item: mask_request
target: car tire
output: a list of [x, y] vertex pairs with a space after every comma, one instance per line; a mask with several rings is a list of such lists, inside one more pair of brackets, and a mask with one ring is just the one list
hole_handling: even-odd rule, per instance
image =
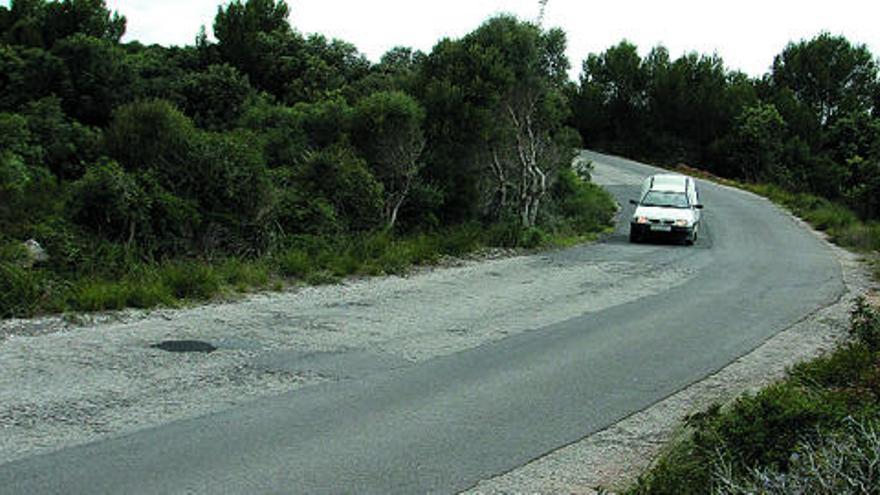
[[699, 227], [698, 223], [694, 228], [694, 229], [691, 235], [685, 239], [685, 244], [689, 246], [693, 246], [696, 242], [698, 238]]
[[641, 241], [641, 237], [633, 231], [631, 230], [629, 235], [629, 239], [630, 243], [638, 243]]

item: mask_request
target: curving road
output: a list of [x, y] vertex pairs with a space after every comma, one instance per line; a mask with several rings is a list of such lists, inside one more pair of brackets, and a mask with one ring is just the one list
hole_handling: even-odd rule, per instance
[[[625, 205], [617, 232], [601, 243], [552, 253], [532, 262], [566, 266], [604, 262], [643, 263], [658, 267], [673, 266], [694, 274], [675, 285], [626, 303], [591, 312], [462, 351], [410, 365], [371, 363], [371, 372], [358, 378], [318, 384], [279, 396], [264, 398], [224, 411], [0, 465], [0, 492], [10, 493], [454, 493], [587, 436], [711, 374], [811, 312], [836, 300], [843, 288], [839, 266], [826, 244], [764, 200], [738, 191], [700, 181], [705, 209], [702, 236], [694, 248], [662, 244], [628, 244], [625, 227], [632, 208], [626, 201], [637, 193], [640, 179], [657, 170], [642, 164], [594, 153], [584, 153], [597, 164], [595, 177]], [[584, 307], [592, 295], [583, 293]]]

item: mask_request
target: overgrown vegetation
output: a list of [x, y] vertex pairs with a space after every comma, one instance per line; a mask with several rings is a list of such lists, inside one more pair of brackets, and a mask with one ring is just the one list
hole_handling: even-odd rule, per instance
[[690, 53], [673, 60], [663, 46], [654, 47], [643, 59], [634, 45], [625, 41], [600, 54], [590, 55], [585, 62], [579, 86], [570, 88], [573, 111], [570, 123], [580, 131], [586, 146], [667, 165], [688, 164], [719, 176], [749, 183], [773, 184], [771, 193], [793, 203], [830, 201], [816, 208], [833, 223], [848, 222], [840, 211], [830, 211], [836, 203], [851, 209], [865, 224], [839, 234], [843, 237], [864, 237], [878, 230], [873, 222], [880, 220], [880, 85], [877, 62], [865, 45], [854, 45], [843, 37], [822, 33], [812, 39], [789, 43], [774, 60], [770, 72], [756, 80], [726, 68], [721, 57]]
[[691, 416], [686, 423], [688, 434], [670, 446], [652, 470], [641, 477], [630, 493], [646, 494], [689, 493], [828, 493], [875, 493], [880, 483], [880, 437], [877, 432], [880, 425], [880, 314], [860, 298], [851, 313], [850, 341], [834, 352], [813, 361], [797, 365], [789, 373], [788, 378], [755, 394], [747, 395], [724, 407], [716, 405], [701, 413]]
[[[570, 242], [604, 229], [614, 209], [608, 194], [568, 173], [578, 140], [576, 132], [564, 124], [569, 113], [564, 34], [507, 16], [494, 17], [463, 38], [441, 40], [429, 55], [402, 47], [389, 51], [377, 65], [369, 62], [350, 43], [295, 31], [286, 2], [273, 0], [234, 0], [220, 8], [214, 20], [215, 43], [201, 32], [191, 46], [169, 48], [121, 42], [127, 20], [100, 0], [14, 0], [0, 14], [0, 317], [25, 316], [46, 312], [148, 307], [209, 298], [229, 291], [278, 287], [295, 280], [321, 284], [354, 274], [402, 273], [406, 268], [489, 245], [530, 247]], [[18, 247], [32, 238], [46, 249], [49, 261], [38, 261]]]

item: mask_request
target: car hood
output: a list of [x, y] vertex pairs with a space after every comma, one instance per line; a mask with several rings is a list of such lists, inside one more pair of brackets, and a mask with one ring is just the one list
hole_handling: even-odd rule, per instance
[[635, 217], [647, 217], [648, 219], [663, 220], [682, 220], [693, 221], [695, 217], [693, 209], [657, 207], [642, 206], [638, 206], [634, 214]]

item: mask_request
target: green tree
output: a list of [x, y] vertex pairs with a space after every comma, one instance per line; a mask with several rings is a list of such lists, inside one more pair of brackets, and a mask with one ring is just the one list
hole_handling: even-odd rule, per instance
[[199, 127], [214, 130], [229, 129], [233, 127], [241, 116], [249, 99], [255, 97], [255, 93], [247, 78], [230, 65], [210, 65], [204, 72], [191, 73], [187, 75], [180, 90], [185, 100], [183, 109], [195, 122]]
[[406, 202], [416, 183], [422, 164], [420, 160], [425, 146], [425, 140], [422, 129], [425, 116], [424, 110], [416, 100], [402, 92], [378, 92], [360, 101], [355, 109], [353, 135], [355, 143], [366, 158], [375, 176], [383, 184], [384, 196], [383, 216], [389, 229], [396, 225], [401, 206]]
[[70, 92], [67, 71], [63, 61], [54, 55], [40, 48], [28, 48], [0, 44], [0, 110], [17, 111], [27, 102], [41, 98]]
[[22, 115], [27, 119], [27, 128], [44, 152], [42, 163], [58, 178], [64, 180], [75, 180], [84, 173], [85, 164], [96, 161], [100, 153], [101, 132], [97, 129], [88, 127], [66, 116], [61, 107], [60, 100], [53, 96], [30, 102], [22, 109]]
[[[485, 213], [497, 190], [516, 189], [517, 194], [501, 194], [502, 204], [489, 209], [502, 210], [515, 205], [502, 203], [515, 198], [518, 208], [536, 212], [542, 196], [553, 179], [554, 154], [518, 153], [526, 149], [549, 151], [555, 149], [553, 136], [566, 118], [567, 103], [562, 105], [568, 62], [564, 54], [564, 37], [560, 31], [545, 31], [509, 16], [499, 16], [488, 21], [475, 31], [457, 41], [445, 40], [438, 44], [422, 65], [419, 93], [427, 111], [426, 135], [430, 144], [426, 154], [425, 177], [442, 188], [446, 201], [442, 215], [444, 221], [451, 222], [474, 218]], [[523, 173], [498, 173], [500, 160], [504, 170], [519, 167]], [[516, 184], [509, 184], [507, 178], [525, 178]], [[530, 223], [536, 215], [527, 214], [524, 223]]]
[[145, 100], [123, 105], [116, 110], [108, 127], [104, 134], [104, 145], [106, 152], [128, 170], [138, 170], [155, 169], [168, 177], [168, 183], [173, 183], [178, 174], [187, 167], [193, 155], [193, 140], [196, 132], [191, 120], [174, 107], [171, 103], [161, 100]]
[[645, 90], [647, 85], [647, 78], [642, 66], [642, 61], [634, 44], [624, 40], [600, 54], [592, 54], [584, 61], [581, 79], [581, 91], [587, 101], [598, 98], [602, 105], [607, 108], [606, 114], [610, 127], [611, 135], [605, 138], [619, 143], [632, 142], [642, 126], [641, 119], [647, 109]]
[[774, 106], [765, 104], [746, 108], [737, 118], [732, 136], [732, 145], [729, 152], [730, 159], [739, 169], [739, 176], [751, 181], [778, 179], [778, 174], [783, 151], [783, 144], [786, 132], [785, 122]]
[[112, 12], [107, 8], [105, 0], [62, 0], [54, 2], [46, 2], [43, 35], [44, 44], [48, 48], [52, 47], [56, 41], [77, 34], [81, 34], [109, 41], [113, 43], [118, 43], [124, 34], [127, 22], [125, 17], [116, 12]]
[[293, 168], [297, 165], [302, 163], [309, 148], [309, 143], [304, 126], [304, 117], [302, 113], [289, 107], [275, 105], [263, 100], [259, 100], [253, 105], [248, 107], [241, 118], [239, 124], [244, 128], [252, 131], [259, 136], [263, 147], [263, 153], [268, 167], [272, 169], [284, 167]]
[[876, 62], [865, 45], [853, 45], [844, 37], [823, 33], [813, 39], [790, 44], [774, 59], [771, 78], [774, 86], [779, 89], [789, 88], [798, 100], [809, 107], [820, 125], [828, 126], [839, 116], [851, 113], [865, 112], [871, 109], [878, 90], [878, 70]]
[[103, 160], [88, 166], [83, 177], [73, 184], [69, 212], [74, 221], [107, 239], [125, 242], [131, 244], [135, 242], [136, 236], [142, 233], [143, 226], [148, 224], [150, 206], [147, 195], [134, 176], [127, 173], [117, 162]]
[[4, 35], [6, 42], [15, 45], [51, 49], [57, 41], [76, 34], [80, 34], [102, 39], [115, 43], [119, 42], [126, 29], [126, 19], [116, 12], [112, 12], [107, 8], [104, 0], [63, 0], [57, 1], [35, 0], [13, 0], [9, 10], [4, 9], [0, 18], [0, 30]]
[[127, 62], [125, 52], [113, 42], [80, 34], [76, 34], [59, 41], [53, 48], [52, 53], [64, 61], [69, 75], [70, 83], [62, 94], [62, 106], [69, 115], [88, 125], [105, 126], [114, 108], [129, 100], [134, 74]]
[[375, 179], [365, 161], [357, 156], [351, 149], [345, 146], [337, 145], [324, 150], [311, 153], [307, 158], [302, 168], [298, 170], [296, 180], [302, 191], [314, 198], [324, 198], [334, 209], [338, 218], [346, 224], [348, 230], [355, 231], [371, 230], [381, 224], [383, 203], [382, 185]]
[[281, 97], [290, 75], [289, 67], [291, 63], [299, 64], [298, 55], [303, 44], [302, 38], [292, 30], [288, 21], [289, 8], [284, 0], [246, 0], [243, 4], [240, 0], [236, 0], [223, 7], [219, 7], [214, 22], [214, 33], [218, 41], [217, 46], [221, 59], [244, 73], [257, 88]]

